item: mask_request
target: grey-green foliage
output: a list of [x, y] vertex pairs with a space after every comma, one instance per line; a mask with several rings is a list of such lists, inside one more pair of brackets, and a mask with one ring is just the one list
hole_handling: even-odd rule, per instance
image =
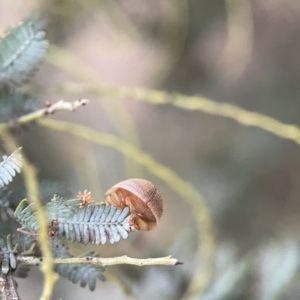
[[65, 236], [65, 238], [73, 242], [77, 242], [85, 244], [89, 243], [98, 245], [100, 244], [104, 244], [108, 241], [112, 244], [120, 241], [121, 237], [125, 239], [128, 237], [128, 231], [132, 230], [129, 223], [130, 217], [129, 212], [129, 208], [127, 207], [121, 210], [108, 204], [102, 205], [89, 205], [77, 210], [77, 212], [70, 218], [61, 218], [57, 224], [57, 228], [59, 236]]
[[[37, 66], [45, 57], [49, 44], [45, 37], [45, 33], [41, 22], [35, 18], [29, 18], [10, 30], [0, 38], [0, 123], [9, 122], [18, 126], [18, 118], [36, 110], [40, 104], [40, 100], [27, 94], [16, 93], [16, 88], [27, 82], [36, 70]], [[119, 241], [121, 237], [126, 238], [132, 229], [129, 223], [129, 209], [119, 210], [108, 205], [83, 205], [80, 199], [67, 200], [55, 195], [51, 201], [44, 205], [44, 210], [47, 216], [49, 227], [49, 239], [54, 257], [61, 258], [73, 257], [62, 243], [65, 238], [82, 243], [104, 243], [108, 240], [112, 243]], [[3, 274], [9, 274], [10, 270], [14, 271], [13, 275], [19, 277], [26, 277], [30, 267], [17, 265], [15, 255], [28, 255], [28, 249], [33, 256], [42, 257], [37, 236], [38, 228], [36, 211], [34, 205], [29, 203], [25, 200], [21, 201], [13, 214], [11, 208], [10, 197], [13, 192], [5, 187], [12, 181], [14, 176], [21, 171], [22, 159], [19, 149], [8, 157], [4, 156], [0, 166], [0, 211], [1, 215], [0, 222], [8, 220], [8, 216], [15, 218], [23, 226], [18, 234], [14, 235], [15, 241], [13, 245], [10, 234], [5, 238], [0, 235], [0, 267]], [[56, 266], [56, 271], [63, 276], [75, 283], [80, 282], [82, 287], [88, 285], [91, 291], [95, 289], [96, 279], [105, 280], [103, 273], [104, 268], [95, 265], [64, 264]], [[57, 184], [49, 188], [48, 183], [42, 187], [41, 195], [44, 195], [44, 201], [49, 200], [53, 194], [49, 197], [49, 191], [54, 188], [57, 193]], [[93, 251], [82, 256], [98, 256]], [[84, 235], [88, 232], [89, 239]], [[13, 130], [21, 128], [14, 126]], [[18, 202], [23, 198], [17, 197]], [[66, 195], [66, 188], [62, 194]]]
[[[125, 239], [128, 237], [128, 232], [135, 230], [130, 223], [130, 214], [128, 206], [122, 210], [108, 204], [92, 204], [81, 206], [83, 200], [77, 199], [73, 199], [67, 200], [55, 195], [51, 201], [44, 206], [45, 212], [52, 231], [52, 235], [67, 239], [71, 241], [86, 244], [104, 244], [108, 241], [112, 244], [120, 241], [121, 237]], [[33, 204], [28, 205], [27, 200], [22, 200], [15, 211], [15, 219], [22, 225], [22, 229], [33, 233], [37, 232], [38, 228], [36, 215]]]
[[12, 191], [4, 187], [5, 188], [0, 189], [0, 219], [4, 221], [7, 221], [9, 217], [13, 217], [13, 210], [11, 209], [9, 199], [12, 193]]
[[[128, 206], [122, 210], [110, 205], [102, 203], [98, 204], [88, 204], [82, 205], [82, 200], [78, 199], [73, 199], [67, 200], [55, 194], [52, 200], [44, 206], [44, 210], [47, 216], [49, 227], [49, 238], [53, 256], [57, 258], [66, 258], [73, 257], [62, 243], [64, 239], [80, 243], [103, 244], [109, 241], [112, 245], [116, 242], [120, 241], [121, 237], [128, 238], [128, 232], [135, 230], [130, 223], [130, 214]], [[20, 233], [18, 241], [18, 251], [27, 250], [35, 241], [35, 234], [38, 230], [37, 218], [34, 204], [29, 204], [25, 198], [19, 204], [14, 213], [16, 219], [22, 226], [22, 230], [29, 233]], [[94, 290], [96, 285], [96, 279], [105, 280], [102, 267], [92, 265], [70, 264], [62, 264], [56, 266], [55, 270], [62, 276], [69, 279], [74, 283], [80, 282], [81, 287], [88, 285], [90, 290]], [[97, 257], [98, 255], [93, 252], [88, 252], [81, 257], [90, 256]]]
[[[17, 247], [18, 253], [22, 253], [28, 251], [35, 243], [36, 245], [36, 236], [33, 234], [24, 233], [20, 233], [17, 237]], [[37, 256], [40, 256], [35, 253], [33, 253]]]
[[8, 122], [14, 119], [34, 111], [37, 109], [41, 102], [39, 98], [31, 96], [27, 94], [15, 93], [14, 94], [2, 95], [0, 95], [0, 121], [1, 123], [6, 122]]
[[22, 162], [22, 157], [20, 153], [21, 148], [20, 148], [15, 151], [8, 157], [7, 156], [3, 156], [3, 160], [0, 164], [0, 189], [9, 184], [13, 179], [13, 178], [16, 174], [21, 172]]
[[18, 221], [21, 225], [22, 223], [22, 228], [24, 231], [37, 232], [37, 220], [35, 211], [34, 206], [33, 204], [29, 205], [26, 199], [23, 199], [19, 204], [14, 213], [16, 221]]
[[[112, 244], [119, 241], [121, 237], [128, 238], [128, 232], [135, 230], [130, 223], [131, 218], [129, 208], [121, 210], [107, 204], [85, 204], [79, 199], [66, 200], [56, 195], [43, 207], [46, 214], [49, 228], [49, 238], [54, 258], [68, 258], [73, 257], [62, 243], [66, 239], [80, 243], [103, 244], [108, 241]], [[36, 110], [41, 101], [35, 97], [15, 92], [15, 88], [27, 82], [34, 73], [38, 65], [45, 57], [49, 43], [45, 38], [45, 34], [40, 21], [34, 18], [28, 18], [17, 26], [8, 31], [0, 40], [0, 123], [7, 122], [13, 122], [18, 125], [18, 118]], [[0, 206], [2, 221], [7, 220], [9, 215], [21, 224], [20, 232], [13, 237], [17, 240], [13, 247], [10, 235], [5, 238], [0, 236], [0, 265], [2, 273], [8, 273], [11, 269], [15, 271], [13, 276], [26, 277], [29, 270], [27, 266], [17, 266], [15, 255], [21, 255], [28, 254], [29, 248], [33, 256], [42, 257], [37, 236], [38, 228], [36, 211], [34, 205], [22, 200], [12, 215], [9, 200], [11, 193], [6, 187], [13, 179], [16, 174], [20, 172], [22, 163], [20, 148], [8, 157], [4, 156], [0, 166]], [[56, 270], [59, 274], [75, 283], [80, 282], [82, 287], [88, 285], [91, 291], [95, 289], [96, 279], [105, 280], [103, 273], [104, 268], [95, 265], [75, 264], [62, 264], [56, 266]], [[89, 252], [82, 256], [89, 256], [98, 257], [94, 252]], [[44, 202], [51, 197], [44, 195]], [[17, 197], [18, 202], [23, 197]]]
[[[66, 199], [70, 199], [70, 198], [72, 194], [70, 190], [66, 187], [66, 185], [59, 181], [57, 180], [43, 179], [39, 181], [39, 187], [41, 199], [44, 204], [48, 203], [55, 193], [56, 193], [62, 196]], [[25, 194], [24, 197], [21, 197], [22, 199], [27, 197]]]
[[35, 71], [37, 66], [44, 58], [48, 50], [49, 43], [45, 38], [45, 33], [43, 30], [43, 24], [35, 18], [28, 18], [17, 26], [9, 30], [0, 40], [0, 89], [17, 87], [28, 81]]
[[0, 253], [1, 265], [1, 269], [2, 273], [6, 274], [9, 272], [10, 268], [15, 269], [16, 267], [17, 263], [14, 250], [13, 249], [11, 235], [8, 235], [6, 238], [2, 236], [0, 236]]
[[[93, 291], [96, 286], [96, 280], [98, 277], [101, 281], [105, 281], [105, 277], [103, 274], [105, 268], [97, 266], [92, 265], [76, 264], [59, 264], [55, 266], [55, 271], [64, 277], [68, 279], [74, 283], [80, 282], [81, 287], [85, 287], [88, 284], [90, 290]], [[54, 257], [59, 258], [66, 258], [73, 257], [69, 252], [67, 247], [64, 246], [60, 238], [54, 237], [56, 238], [51, 239], [50, 243]], [[79, 257], [85, 257], [89, 256], [93, 257], [97, 257], [99, 256], [92, 251], [84, 254]]]

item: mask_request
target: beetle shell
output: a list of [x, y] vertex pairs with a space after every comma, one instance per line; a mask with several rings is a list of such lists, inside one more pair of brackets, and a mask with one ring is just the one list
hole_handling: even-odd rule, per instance
[[155, 228], [162, 215], [163, 211], [163, 203], [162, 198], [160, 194], [152, 183], [144, 179], [129, 179], [119, 183], [115, 185], [106, 192], [107, 198], [107, 202], [123, 210], [127, 206], [128, 206], [132, 215], [132, 220], [137, 230], [151, 230]]

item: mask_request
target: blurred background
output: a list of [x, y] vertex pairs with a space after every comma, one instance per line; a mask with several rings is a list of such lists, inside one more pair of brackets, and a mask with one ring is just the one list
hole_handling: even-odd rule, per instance
[[[191, 207], [188, 203], [152, 174], [114, 149], [95, 144], [71, 135], [36, 127], [20, 136], [20, 142], [30, 161], [39, 169], [39, 179], [59, 181], [63, 187], [59, 194], [76, 196], [79, 190], [91, 190], [96, 200], [103, 200], [105, 191], [118, 182], [131, 177], [143, 177], [153, 182], [164, 197], [164, 216], [155, 231], [134, 233], [116, 245], [106, 245], [97, 247], [69, 245], [73, 254], [77, 255], [92, 249], [104, 257], [123, 255], [140, 258], [165, 256], [171, 254], [185, 264], [177, 267], [157, 266], [149, 267], [119, 266], [106, 268], [107, 283], [98, 282], [96, 292], [59, 278], [53, 298], [78, 299], [231, 299], [300, 299], [299, 239], [300, 191], [300, 150], [298, 145], [256, 128], [245, 127], [229, 119], [208, 115], [198, 111], [185, 111], [169, 104], [159, 105], [138, 101], [127, 97], [121, 100], [106, 96], [85, 87], [104, 83], [115, 86], [141, 87], [188, 95], [200, 95], [221, 103], [231, 103], [251, 111], [257, 111], [287, 123], [300, 124], [300, 1], [217, 0], [130, 0], [43, 1], [35, 0], [21, 1], [1, 0], [0, 5], [0, 32], [30, 15], [37, 14], [45, 21], [47, 36], [52, 46], [45, 62], [26, 88], [29, 92], [53, 103], [62, 98], [71, 101], [80, 98], [90, 98], [90, 104], [74, 113], [60, 112], [51, 118], [77, 123], [101, 132], [113, 134], [140, 148], [189, 183], [202, 195], [211, 216], [216, 243], [212, 277], [204, 294], [185, 295], [195, 271], [197, 244], [206, 242], [198, 239]], [[18, 279], [20, 295], [27, 299], [37, 299], [42, 291], [43, 277], [38, 269], [33, 269], [28, 279]]]

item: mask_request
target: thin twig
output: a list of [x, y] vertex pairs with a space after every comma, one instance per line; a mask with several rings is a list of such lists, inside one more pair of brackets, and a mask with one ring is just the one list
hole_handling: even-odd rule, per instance
[[[53, 258], [53, 264], [90, 264], [102, 266], [114, 265], [123, 264], [127, 264], [139, 266], [154, 265], [168, 265], [172, 266], [184, 264], [170, 255], [169, 256], [158, 258], [152, 258], [142, 259], [132, 258], [125, 255], [117, 257], [109, 258], [103, 258], [87, 256], [87, 257], [58, 258]], [[22, 256], [18, 256], [17, 259], [18, 262], [25, 265], [40, 265], [43, 260], [42, 258], [34, 257]]]
[[59, 101], [53, 104], [51, 104], [47, 103], [44, 108], [41, 109], [30, 113], [13, 120], [5, 124], [11, 127], [14, 126], [31, 122], [50, 114], [54, 114], [55, 112], [63, 110], [74, 111], [76, 108], [87, 105], [90, 101], [87, 99], [79, 99], [72, 102], [67, 102], [63, 100], [59, 100]]

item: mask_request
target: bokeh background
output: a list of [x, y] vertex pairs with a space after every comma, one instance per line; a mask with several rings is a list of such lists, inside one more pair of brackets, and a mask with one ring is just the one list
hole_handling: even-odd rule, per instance
[[[152, 232], [138, 232], [117, 244], [97, 247], [69, 245], [75, 255], [93, 249], [105, 258], [125, 254], [137, 258], [157, 257], [171, 254], [185, 264], [177, 267], [157, 266], [140, 268], [131, 266], [107, 267], [107, 283], [98, 282], [96, 291], [92, 292], [64, 279], [58, 280], [53, 299], [182, 299], [300, 299], [299, 241], [300, 189], [298, 182], [300, 177], [300, 148], [295, 144], [257, 128], [245, 127], [231, 120], [197, 111], [186, 111], [168, 104], [159, 105], [138, 101], [129, 97], [117, 99], [96, 91], [97, 84], [155, 89], [187, 95], [200, 95], [221, 103], [231, 103], [251, 111], [257, 111], [287, 123], [300, 124], [300, 2], [296, 0], [285, 1], [235, 0], [218, 1], [214, 0], [124, 0], [22, 1], [0, 0], [0, 32], [30, 15], [37, 14], [46, 22], [46, 32], [52, 46], [45, 62], [25, 89], [31, 93], [51, 102], [63, 99], [72, 101], [79, 98], [90, 98], [90, 104], [74, 113], [60, 112], [51, 118], [77, 123], [101, 132], [113, 134], [140, 148], [194, 187], [202, 196], [211, 216], [216, 246], [211, 280], [204, 294], [185, 295], [186, 291], [193, 277], [199, 258], [196, 254], [197, 245], [206, 242], [198, 238], [192, 207], [188, 203], [152, 174], [114, 149], [95, 144], [71, 135], [34, 127], [19, 138], [29, 159], [39, 169], [39, 178], [60, 181], [63, 187], [61, 191], [75, 196], [79, 190], [90, 189], [97, 200], [104, 200], [104, 192], [117, 182], [132, 177], [142, 177], [152, 181], [159, 188], [164, 200], [164, 215], [158, 227]], [[18, 280], [20, 295], [25, 299], [38, 299], [43, 287], [43, 277], [38, 269], [33, 269], [29, 278]]]

